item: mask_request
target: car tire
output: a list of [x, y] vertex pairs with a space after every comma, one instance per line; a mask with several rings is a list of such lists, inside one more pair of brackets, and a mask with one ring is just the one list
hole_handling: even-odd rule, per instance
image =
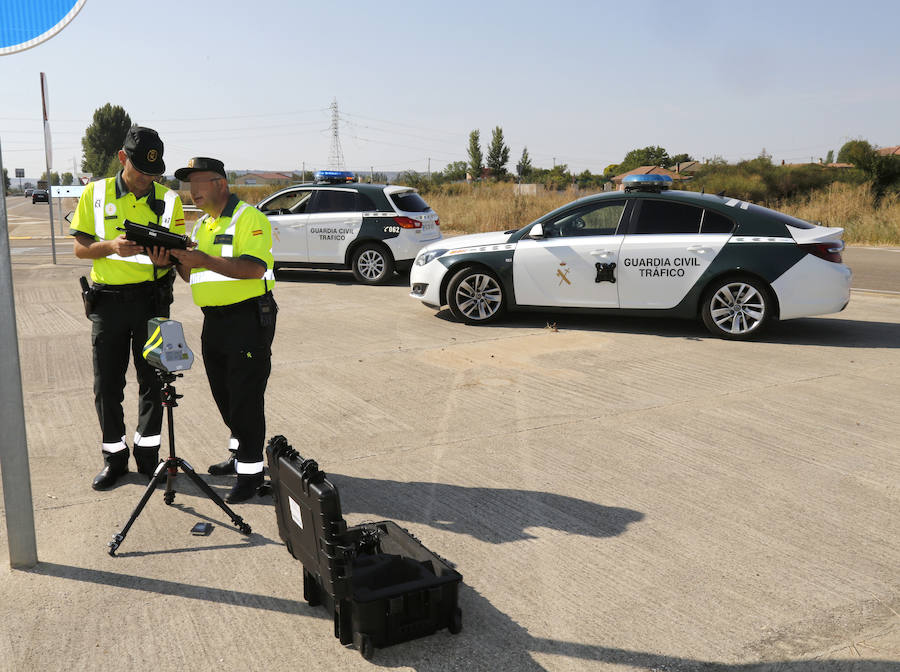
[[505, 306], [505, 298], [502, 285], [494, 273], [482, 267], [469, 267], [461, 270], [453, 276], [448, 286], [447, 300], [451, 313], [456, 319], [469, 324], [484, 324], [494, 321], [503, 313]]
[[394, 274], [394, 260], [384, 246], [372, 243], [362, 245], [355, 250], [352, 255], [351, 265], [354, 276], [359, 282], [372, 285], [383, 284]]
[[758, 337], [770, 324], [774, 318], [775, 302], [772, 291], [765, 282], [748, 275], [733, 275], [718, 279], [710, 285], [704, 293], [701, 308], [701, 317], [708, 330], [714, 335], [727, 340], [748, 340]]

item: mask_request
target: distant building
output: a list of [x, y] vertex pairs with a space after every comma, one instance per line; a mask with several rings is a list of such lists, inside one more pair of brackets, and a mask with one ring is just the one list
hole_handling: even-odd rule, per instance
[[879, 155], [888, 156], [900, 156], [900, 145], [897, 146], [887, 147], [876, 150]]
[[234, 185], [268, 185], [287, 184], [292, 182], [299, 181], [299, 177], [291, 173], [271, 172], [259, 172], [255, 173], [248, 173], [238, 176], [234, 181]]
[[520, 184], [514, 184], [514, 195], [528, 195], [535, 196], [540, 192], [544, 192], [544, 186], [539, 184], [531, 183], [524, 183]]
[[691, 175], [699, 170], [704, 165], [698, 161], [687, 161], [676, 164], [674, 168], [676, 173], [684, 175]]

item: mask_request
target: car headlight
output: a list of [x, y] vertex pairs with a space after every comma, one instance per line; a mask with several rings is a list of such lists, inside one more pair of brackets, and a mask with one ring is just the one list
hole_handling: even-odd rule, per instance
[[426, 265], [435, 259], [445, 254], [448, 250], [444, 249], [432, 249], [434, 250], [429, 250], [422, 253], [416, 258], [415, 265], [420, 266]]

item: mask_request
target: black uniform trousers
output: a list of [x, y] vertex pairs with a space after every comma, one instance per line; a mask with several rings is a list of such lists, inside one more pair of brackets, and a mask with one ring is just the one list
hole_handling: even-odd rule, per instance
[[271, 368], [271, 347], [275, 331], [274, 316], [270, 326], [261, 326], [256, 298], [227, 306], [215, 307], [203, 307], [202, 354], [211, 392], [224, 422], [238, 442], [236, 460], [242, 463], [262, 463], [265, 438], [265, 414], [264, 397]]
[[169, 317], [169, 304], [159, 299], [158, 283], [147, 282], [139, 285], [94, 285], [98, 291], [95, 297], [94, 311], [91, 313], [95, 404], [102, 431], [102, 443], [118, 443], [126, 433], [122, 406], [129, 356], [133, 356], [139, 391], [139, 402], [137, 432], [144, 436], [158, 436], [161, 430], [162, 412], [160, 395], [161, 383], [153, 367], [144, 360], [142, 351], [148, 337], [148, 320], [154, 317]]

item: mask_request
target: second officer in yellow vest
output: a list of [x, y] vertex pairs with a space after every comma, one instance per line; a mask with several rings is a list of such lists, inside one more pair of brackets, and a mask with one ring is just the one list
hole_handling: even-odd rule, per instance
[[225, 500], [230, 503], [241, 502], [251, 498], [263, 481], [263, 451], [265, 439], [264, 396], [271, 367], [271, 346], [274, 337], [277, 308], [272, 292], [274, 281], [271, 226], [264, 214], [229, 192], [223, 163], [215, 158], [195, 157], [175, 173], [176, 178], [190, 183], [193, 203], [206, 213], [195, 225], [192, 236], [196, 249], [170, 251], [178, 261], [179, 275], [190, 283], [194, 301], [203, 310], [202, 355], [212, 393], [223, 420], [230, 430], [234, 455], [222, 463], [210, 467], [211, 474], [237, 473], [236, 483]]

